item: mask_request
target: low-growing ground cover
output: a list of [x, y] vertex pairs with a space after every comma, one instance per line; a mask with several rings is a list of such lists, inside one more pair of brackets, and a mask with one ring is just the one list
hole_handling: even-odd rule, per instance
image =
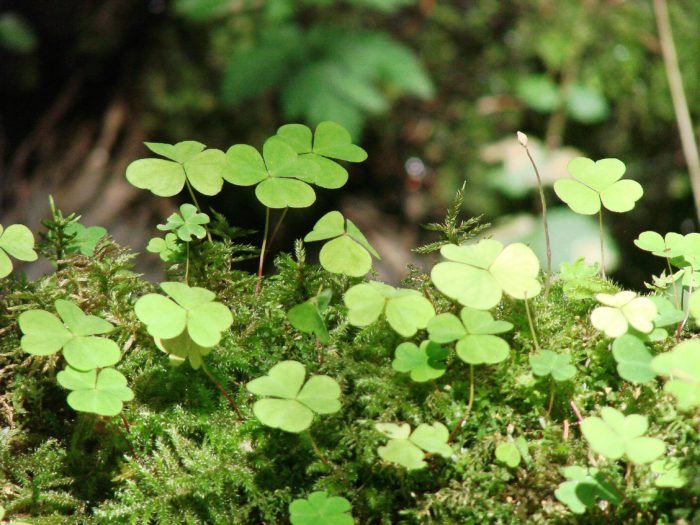
[[[237, 144], [224, 153], [195, 142], [146, 145], [157, 157], [133, 161], [125, 175], [131, 183], [161, 197], [187, 192], [191, 201], [174, 212], [146, 248], [166, 263], [167, 281], [155, 285], [130, 270], [135, 254], [115, 244], [100, 227], [81, 225], [77, 216], [65, 216], [53, 205], [38, 243], [26, 227], [12, 224], [0, 233], [0, 431], [0, 513], [11, 523], [177, 523], [330, 525], [416, 523], [690, 523], [697, 521], [700, 492], [700, 343], [692, 336], [700, 309], [700, 235], [641, 233], [636, 246], [660, 256], [660, 275], [651, 277], [647, 295], [622, 289], [581, 259], [544, 272], [529, 246], [489, 240], [485, 225], [458, 217], [464, 193], [458, 193], [443, 223], [428, 225], [440, 238], [416, 251], [443, 255], [427, 276], [413, 268], [399, 288], [375, 280], [371, 263], [381, 256], [360, 230], [339, 212], [326, 213], [293, 249], [266, 266], [267, 250], [289, 209], [311, 207], [318, 191], [341, 188], [349, 178], [345, 162], [362, 162], [366, 155], [340, 126], [326, 121], [313, 130], [301, 125], [284, 125], [261, 149]], [[571, 178], [555, 185], [556, 193], [577, 213], [602, 215], [631, 211], [643, 192], [618, 159], [578, 159], [570, 165]], [[196, 194], [215, 195], [226, 182], [245, 187], [267, 209], [260, 250], [243, 241], [245, 234], [214, 211], [201, 210]], [[12, 258], [30, 262], [40, 255], [52, 261], [56, 271], [32, 283], [13, 270]], [[238, 261], [258, 256], [257, 276], [237, 269]], [[318, 265], [307, 257], [305, 243], [322, 242]]]

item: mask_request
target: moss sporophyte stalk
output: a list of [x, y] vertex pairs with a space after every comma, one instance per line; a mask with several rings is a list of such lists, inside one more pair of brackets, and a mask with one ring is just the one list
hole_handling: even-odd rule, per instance
[[[370, 523], [653, 523], [672, 515], [697, 520], [700, 405], [700, 344], [693, 337], [700, 314], [700, 234], [641, 232], [634, 244], [662, 259], [645, 292], [624, 290], [605, 276], [602, 214], [630, 212], [644, 192], [620, 160], [575, 158], [553, 190], [576, 213], [599, 216], [601, 231], [599, 265], [589, 265], [581, 258], [553, 270], [545, 193], [525, 135], [518, 135], [537, 176], [547, 247], [546, 271], [529, 245], [493, 240], [479, 218], [460, 219], [466, 185], [456, 195], [443, 221], [426, 225], [438, 238], [415, 251], [441, 254], [427, 274], [413, 268], [398, 286], [379, 281], [372, 269], [381, 255], [357, 226], [339, 211], [324, 212], [290, 254], [279, 254], [270, 268], [269, 247], [285, 218], [313, 205], [319, 192], [340, 189], [349, 179], [347, 164], [365, 161], [367, 154], [336, 122], [322, 122], [313, 130], [299, 123], [282, 126], [260, 149], [239, 143], [222, 152], [195, 141], [145, 144], [154, 156], [133, 161], [126, 170], [127, 181], [158, 196], [187, 199], [157, 229], [165, 233], [150, 240], [146, 249], [165, 264], [165, 281], [153, 286], [131, 270], [134, 254], [115, 244], [103, 227], [82, 225], [78, 215], [64, 216], [53, 203], [40, 241], [22, 224], [0, 228], [1, 321], [0, 470], [4, 486], [0, 499], [5, 518], [45, 523], [287, 523], [298, 525]], [[235, 228], [216, 210], [203, 211], [197, 195], [214, 196], [231, 185], [251, 188], [264, 216], [258, 246], [240, 240], [253, 233]], [[14, 269], [15, 260], [33, 262], [42, 254], [56, 269], [32, 283]], [[319, 242], [319, 265], [307, 261], [305, 245]], [[237, 268], [239, 260], [258, 257], [255, 275]]]

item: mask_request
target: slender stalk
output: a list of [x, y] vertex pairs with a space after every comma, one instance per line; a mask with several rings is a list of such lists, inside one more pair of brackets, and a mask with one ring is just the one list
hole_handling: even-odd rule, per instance
[[[676, 282], [674, 280], [673, 285], [673, 289], [675, 298], [676, 308], [680, 309], [682, 308], [682, 304], [680, 301]], [[673, 275], [673, 270], [671, 266], [670, 260], [666, 257], [667, 267], [669, 271], [669, 277]]]
[[315, 348], [317, 349], [319, 366], [323, 366], [324, 360], [324, 354], [320, 340], [316, 337], [315, 344]]
[[599, 212], [599, 224], [600, 246], [600, 250], [601, 258], [600, 265], [601, 275], [603, 279], [606, 279], [605, 266], [604, 240], [603, 216], [602, 215], [602, 206]]
[[688, 169], [697, 217], [700, 222], [700, 156], [686, 97], [684, 89], [683, 82], [673, 38], [671, 25], [666, 0], [653, 0], [654, 9], [656, 18], [662, 55], [670, 90], [680, 136], [683, 152]]
[[525, 150], [535, 173], [541, 202], [543, 224], [545, 237], [547, 262], [547, 269], [545, 281], [545, 297], [548, 296], [551, 278], [552, 276], [552, 253], [550, 239], [547, 216], [547, 206], [541, 178], [538, 168], [534, 160], [528, 147], [528, 141], [527, 137], [524, 133], [518, 132], [518, 140]]
[[290, 208], [285, 208], [281, 215], [272, 231], [269, 242], [267, 244], [267, 250], [269, 250], [273, 243], [279, 230], [286, 215], [289, 209]]
[[129, 434], [131, 433], [130, 426], [128, 421], [122, 412], [120, 412], [120, 417], [123, 424], [125, 428], [127, 434]]
[[243, 417], [237, 406], [228, 392], [216, 379], [209, 370], [205, 363], [203, 361], [201, 368], [207, 376], [214, 384], [217, 388], [224, 396], [231, 407], [236, 413], [240, 421], [244, 421]]
[[448, 443], [451, 443], [459, 430], [469, 415], [472, 409], [473, 405], [475, 389], [474, 370], [474, 365], [470, 363], [470, 383], [468, 403], [465, 411], [461, 418], [450, 434], [448, 438]]
[[128, 423], [122, 414], [120, 414], [122, 417], [122, 421], [127, 429], [127, 433], [124, 433], [118, 424], [115, 426], [118, 432], [126, 444], [130, 452], [134, 459], [138, 462], [139, 458], [132, 444], [127, 435], [130, 431], [128, 425]]
[[310, 428], [306, 432], [308, 436], [311, 445], [314, 452], [317, 456], [324, 464], [336, 471], [339, 467], [329, 460], [322, 452], [318, 446], [311, 433]]
[[681, 333], [687, 322], [689, 318], [690, 312], [690, 299], [692, 296], [694, 285], [693, 281], [694, 275], [694, 271], [691, 275], [691, 278], [688, 290], [688, 298], [684, 318], [679, 324], [676, 331], [676, 341], [680, 342]]
[[529, 305], [529, 301], [526, 296], [524, 300], [525, 304], [525, 307], [529, 325], [532, 336], [535, 349], [538, 353], [540, 350], [540, 348], [535, 329], [533, 319]]
[[267, 240], [269, 228], [270, 220], [270, 208], [266, 207], [265, 223], [264, 230], [263, 240], [260, 253], [259, 264], [257, 276], [257, 280], [255, 292], [257, 296], [260, 292], [263, 271], [267, 244]]
[[555, 384], [554, 380], [550, 377], [550, 390], [549, 401], [547, 411], [545, 416], [548, 420], [550, 416], [553, 408], [553, 406], [555, 395]]
[[[187, 177], [185, 180], [186, 186], [194, 204], [197, 209], [198, 213], [203, 213], [201, 208], [198, 202], [192, 187]], [[208, 241], [213, 242], [209, 229], [205, 225], [204, 227], [206, 231]]]
[[189, 242], [187, 242], [186, 245], [186, 258], [185, 279], [185, 283], [188, 287], [189, 285], [189, 281], [188, 277], [189, 275], [190, 253], [190, 249]]

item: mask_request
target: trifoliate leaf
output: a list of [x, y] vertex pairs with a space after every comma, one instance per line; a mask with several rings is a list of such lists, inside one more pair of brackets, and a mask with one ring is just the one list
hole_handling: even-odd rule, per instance
[[264, 144], [262, 157], [255, 148], [247, 145], [234, 145], [226, 152], [226, 165], [223, 175], [227, 181], [240, 186], [257, 185], [255, 192], [258, 199], [262, 204], [270, 208], [304, 208], [309, 206], [317, 199], [313, 188], [307, 183], [314, 183], [320, 170], [317, 164], [311, 160], [300, 157], [291, 146], [278, 136], [270, 137]]
[[513, 326], [510, 322], [494, 320], [490, 313], [469, 308], [463, 308], [461, 312], [461, 320], [451, 313], [438, 314], [429, 321], [427, 328], [431, 341], [438, 343], [448, 343], [457, 340], [456, 349], [458, 357], [469, 364], [493, 364], [503, 361], [508, 357], [510, 348], [507, 342], [503, 339], [494, 335], [511, 330]]
[[570, 481], [562, 482], [555, 491], [556, 498], [570, 509], [574, 514], [582, 514], [598, 500], [605, 500], [614, 505], [619, 505], [622, 501], [621, 494], [605, 478], [595, 467], [589, 469], [578, 466], [571, 466], [564, 469], [564, 475]]
[[152, 253], [157, 253], [164, 262], [176, 262], [185, 260], [185, 245], [179, 243], [178, 240], [177, 235], [173, 233], [167, 233], [164, 238], [152, 238], [146, 248], [146, 250]]
[[38, 256], [34, 249], [34, 238], [32, 233], [26, 226], [19, 224], [14, 224], [5, 229], [0, 224], [0, 278], [4, 278], [11, 273], [13, 266], [8, 254], [17, 259], [22, 261], [31, 262], [37, 260]]
[[396, 289], [380, 282], [373, 281], [352, 286], [345, 294], [344, 301], [349, 310], [348, 317], [350, 324], [361, 327], [369, 325], [378, 319], [380, 315], [384, 314], [389, 325], [399, 334], [405, 337], [411, 337], [420, 329], [426, 328], [428, 322], [435, 314], [432, 304], [417, 291], [408, 289]]
[[529, 362], [534, 374], [538, 376], [545, 376], [550, 375], [556, 381], [564, 381], [572, 379], [576, 373], [576, 367], [571, 364], [571, 356], [568, 354], [561, 354], [548, 350], [543, 350], [529, 357]]
[[209, 223], [210, 219], [208, 215], [198, 212], [196, 207], [188, 203], [180, 205], [180, 214], [174, 213], [169, 217], [164, 225], [158, 225], [157, 228], [162, 231], [174, 231], [178, 238], [185, 242], [190, 242], [193, 236], [199, 239], [203, 239], [206, 235], [206, 229], [201, 225]]
[[570, 161], [567, 168], [573, 179], [560, 179], [554, 183], [555, 192], [574, 212], [585, 215], [592, 215], [599, 212], [602, 206], [611, 211], [619, 213], [629, 211], [634, 208], [635, 202], [643, 196], [643, 189], [638, 182], [631, 180], [620, 180], [626, 170], [624, 163], [617, 159], [603, 159], [596, 162], [590, 159], [582, 157], [578, 157]]
[[425, 453], [436, 454], [446, 458], [452, 455], [453, 451], [447, 442], [449, 438], [449, 431], [443, 424], [436, 422], [431, 425], [421, 424], [409, 435], [410, 426], [406, 424], [399, 425], [387, 423], [378, 423], [374, 426], [379, 432], [390, 438], [387, 444], [378, 448], [377, 452], [382, 459], [401, 465], [410, 470], [423, 468], [428, 464], [424, 461]]
[[72, 391], [68, 396], [67, 402], [76, 411], [92, 413], [103, 416], [114, 416], [120, 413], [123, 407], [123, 402], [132, 400], [134, 396], [132, 390], [128, 388], [126, 378], [119, 372], [112, 368], [104, 368], [99, 371], [95, 370], [81, 371], [69, 367], [57, 374], [57, 381], [65, 388]]
[[111, 332], [113, 328], [112, 324], [96, 316], [84, 314], [81, 309], [71, 302], [64, 300], [57, 300], [54, 305], [60, 317], [43, 310], [32, 310], [21, 313], [17, 321], [24, 335], [19, 343], [24, 351], [33, 355], [49, 355], [62, 350], [64, 357], [70, 366], [78, 370], [88, 370], [111, 366], [118, 362], [121, 357], [121, 352], [114, 341], [101, 337], [94, 336]]
[[626, 333], [630, 326], [642, 333], [650, 333], [654, 327], [653, 323], [657, 315], [656, 307], [653, 301], [646, 297], [638, 297], [635, 292], [623, 291], [614, 295], [608, 294], [597, 294], [596, 299], [605, 306], [595, 308], [591, 314], [591, 322], [595, 328], [604, 332], [608, 337], [616, 338]]
[[74, 237], [67, 243], [66, 250], [67, 253], [80, 253], [86, 256], [93, 256], [96, 247], [100, 240], [107, 235], [107, 230], [100, 226], [96, 226], [86, 227], [79, 223], [74, 222], [67, 225], [64, 229], [64, 233]]
[[362, 277], [371, 270], [372, 261], [371, 256], [381, 259], [376, 251], [361, 232], [349, 219], [345, 219], [339, 211], [331, 211], [319, 219], [310, 233], [304, 238], [304, 242], [309, 242], [332, 239], [325, 243], [320, 252], [320, 263], [329, 272], [342, 274], [354, 277]]
[[539, 294], [541, 287], [537, 279], [540, 267], [536, 256], [529, 247], [520, 243], [511, 244], [504, 249], [503, 244], [496, 240], [486, 239], [476, 244], [459, 246], [449, 245], [441, 247], [441, 254], [449, 261], [439, 263], [432, 269], [431, 276], [433, 282], [440, 292], [468, 307], [483, 310], [491, 309], [500, 302], [503, 292], [517, 299], [532, 298]]
[[700, 340], [694, 339], [677, 344], [671, 351], [657, 355], [652, 359], [651, 368], [658, 374], [668, 378], [664, 387], [664, 391], [674, 396], [677, 400], [680, 409], [689, 410], [700, 405]]
[[146, 326], [149, 334], [158, 339], [174, 339], [187, 328], [190, 337], [197, 345], [205, 347], [212, 347], [218, 344], [221, 338], [222, 332], [228, 329], [233, 320], [231, 312], [225, 305], [214, 301], [215, 294], [203, 288], [195, 287], [190, 287], [183, 283], [173, 282], [163, 282], [160, 286], [166, 294], [170, 296], [173, 300], [158, 294], [148, 294], [140, 298], [134, 305], [136, 315]]
[[636, 337], [630, 334], [626, 334], [617, 338], [612, 344], [613, 355], [617, 363], [617, 368], [618, 372], [622, 378], [633, 383], [639, 384], [649, 382], [655, 378], [656, 374], [651, 367], [652, 356], [642, 341]]
[[313, 161], [318, 165], [319, 171], [313, 183], [324, 188], [334, 189], [342, 187], [348, 181], [348, 173], [341, 165], [331, 159], [345, 160], [351, 162], [363, 162], [367, 157], [366, 152], [358, 146], [352, 144], [350, 135], [341, 125], [327, 121], [321, 123], [317, 126], [312, 142], [312, 133], [308, 127], [300, 124], [291, 124], [280, 127], [277, 134], [302, 157]]
[[321, 375], [312, 376], [304, 383], [306, 372], [304, 365], [295, 361], [282, 361], [271, 368], [267, 375], [250, 381], [247, 385], [248, 392], [267, 397], [256, 402], [253, 407], [254, 413], [260, 422], [267, 426], [298, 434], [311, 426], [314, 414], [331, 414], [339, 411], [341, 406], [339, 399], [341, 392], [338, 383], [330, 377]]
[[655, 231], [646, 231], [641, 233], [634, 243], [637, 247], [645, 251], [651, 252], [655, 256], [666, 258], [672, 258], [681, 256], [684, 250], [685, 242], [684, 236], [680, 234], [672, 232], [668, 233], [663, 237]]
[[512, 442], [500, 443], [496, 448], [495, 453], [496, 459], [511, 468], [514, 468], [518, 466], [521, 460], [521, 455], [516, 445]]
[[288, 311], [287, 316], [290, 323], [293, 327], [302, 332], [316, 335], [320, 343], [327, 344], [329, 340], [329, 336], [325, 320], [323, 313], [329, 303], [332, 296], [331, 290], [327, 289], [322, 291], [319, 295], [293, 307]]
[[444, 374], [446, 367], [445, 360], [449, 354], [449, 349], [443, 347], [431, 341], [423, 341], [419, 347], [410, 342], [405, 342], [399, 345], [395, 351], [395, 357], [392, 363], [392, 368], [399, 372], [409, 372], [412, 380], [418, 382], [423, 382], [438, 378]]
[[205, 195], [215, 195], [221, 191], [223, 184], [222, 172], [225, 164], [225, 156], [222, 151], [215, 149], [206, 150], [203, 144], [192, 141], [186, 141], [174, 145], [154, 143], [146, 143], [147, 148], [169, 160], [151, 158], [136, 160], [127, 167], [126, 174], [127, 180], [137, 188], [146, 189], [158, 196], [166, 197], [176, 195], [181, 191], [187, 179], [194, 189]]
[[634, 463], [638, 464], [651, 463], [665, 452], [666, 446], [662, 440], [655, 438], [643, 437], [648, 429], [648, 422], [645, 416], [635, 414], [626, 416], [615, 408], [605, 407], [601, 411], [601, 417], [589, 417], [584, 419], [581, 424], [582, 433], [594, 451], [610, 459], [619, 459], [625, 456]]
[[651, 471], [656, 474], [660, 474], [654, 479], [654, 483], [657, 487], [666, 488], [681, 488], [687, 484], [687, 478], [681, 470], [679, 460], [675, 458], [663, 458], [655, 461], [651, 464]]
[[173, 366], [178, 366], [182, 364], [188, 359], [191, 367], [196, 370], [200, 368], [203, 362], [202, 358], [211, 352], [211, 348], [201, 346], [194, 342], [186, 329], [181, 334], [171, 339], [155, 339], [155, 344], [159, 349], [168, 354], [170, 361]]
[[314, 492], [309, 495], [307, 499], [299, 499], [295, 500], [289, 505], [290, 521], [292, 525], [353, 525], [355, 522], [350, 514], [351, 506], [347, 499], [340, 497], [331, 497], [325, 492]]

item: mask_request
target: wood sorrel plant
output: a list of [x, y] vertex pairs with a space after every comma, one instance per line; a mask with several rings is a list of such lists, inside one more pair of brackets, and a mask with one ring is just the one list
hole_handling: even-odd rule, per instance
[[[159, 157], [136, 160], [127, 168], [127, 180], [159, 196], [177, 196], [186, 186], [190, 200], [158, 227], [166, 236], [150, 240], [147, 249], [168, 264], [168, 279], [155, 290], [130, 270], [131, 254], [116, 245], [100, 227], [86, 227], [54, 207], [36, 251], [56, 262], [56, 272], [32, 283], [12, 275], [7, 255], [24, 261], [36, 258], [33, 235], [20, 225], [9, 226], [0, 237], [0, 267], [6, 275], [0, 303], [0, 447], [0, 504], [12, 518], [107, 523], [323, 523], [539, 523], [572, 522], [653, 523], [674, 515], [697, 520], [700, 386], [700, 348], [693, 336], [700, 316], [700, 235], [642, 233], [635, 244], [663, 259], [663, 274], [651, 279], [649, 295], [623, 290], [581, 259], [545, 271], [549, 294], [541, 294], [540, 262], [528, 245], [472, 238], [486, 227], [476, 219], [460, 219], [464, 187], [449, 206], [445, 220], [426, 225], [440, 237], [415, 251], [442, 255], [426, 275], [414, 269], [398, 287], [367, 277], [379, 255], [361, 231], [338, 211], [326, 212], [295, 247], [294, 254], [276, 258], [277, 275], [263, 275], [266, 253], [288, 209], [311, 207], [319, 190], [341, 188], [350, 177], [343, 162], [361, 162], [367, 155], [338, 124], [323, 122], [313, 131], [300, 123], [283, 126], [261, 146], [233, 145], [225, 153], [192, 141], [146, 146]], [[614, 158], [596, 162], [581, 157], [568, 166], [573, 179], [558, 181], [554, 191], [575, 211], [588, 214], [630, 211], [642, 193], [636, 182], [621, 179], [625, 166]], [[230, 184], [252, 187], [267, 213], [256, 275], [236, 269], [237, 254], [249, 255], [254, 247], [235, 243], [240, 233], [214, 210], [202, 213], [195, 194], [215, 195]], [[128, 449], [103, 428], [110, 418], [127, 412]], [[304, 242], [322, 242], [318, 266], [306, 260]], [[282, 210], [271, 228], [271, 210]], [[68, 398], [51, 394], [62, 387]]]

